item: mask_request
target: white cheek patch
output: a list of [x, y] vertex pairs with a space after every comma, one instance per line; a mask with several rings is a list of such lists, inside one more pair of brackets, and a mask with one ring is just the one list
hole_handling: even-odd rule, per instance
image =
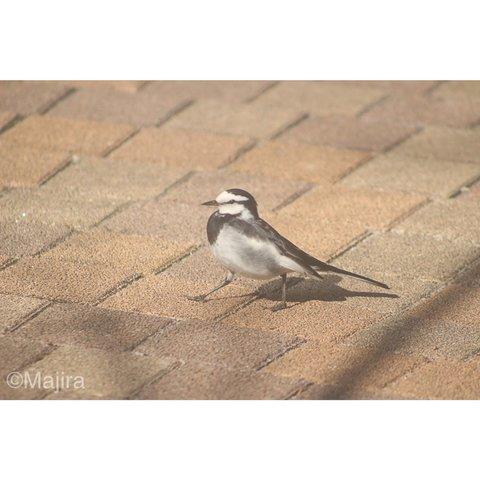
[[219, 205], [219, 213], [221, 214], [236, 215], [242, 212], [246, 208], [241, 204], [230, 204], [226, 203], [228, 204]]
[[216, 198], [216, 201], [221, 204], [222, 203], [226, 203], [233, 200], [234, 201], [239, 201], [237, 202], [243, 201], [247, 201], [248, 199], [247, 197], [240, 195], [236, 195], [231, 193], [227, 191], [223, 191], [223, 192], [219, 194]]
[[219, 206], [219, 213], [225, 215], [239, 215], [240, 218], [244, 220], [248, 220], [253, 218], [253, 216], [249, 210], [242, 204], [225, 204]]

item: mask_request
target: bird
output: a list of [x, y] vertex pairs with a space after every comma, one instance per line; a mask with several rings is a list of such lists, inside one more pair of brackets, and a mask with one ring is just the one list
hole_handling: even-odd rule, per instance
[[198, 302], [205, 302], [210, 295], [231, 283], [237, 275], [260, 280], [266, 280], [278, 277], [282, 278], [282, 300], [271, 309], [275, 312], [287, 308], [286, 293], [287, 274], [295, 273], [319, 279], [323, 278], [322, 274], [334, 274], [351, 277], [384, 289], [390, 289], [386, 284], [359, 274], [344, 270], [324, 262], [307, 253], [283, 236], [259, 216], [257, 202], [251, 193], [239, 188], [233, 188], [221, 192], [214, 200], [206, 201], [200, 205], [218, 208], [209, 218], [207, 224], [207, 236], [213, 256], [228, 270], [224, 280], [214, 288], [206, 293], [188, 298]]

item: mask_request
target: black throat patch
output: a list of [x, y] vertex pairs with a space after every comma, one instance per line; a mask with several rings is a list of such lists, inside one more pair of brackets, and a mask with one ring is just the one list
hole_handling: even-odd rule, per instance
[[223, 227], [223, 226], [228, 219], [229, 215], [220, 215], [218, 211], [215, 211], [210, 217], [207, 224], [207, 235], [210, 245], [214, 244], [217, 238], [219, 233]]

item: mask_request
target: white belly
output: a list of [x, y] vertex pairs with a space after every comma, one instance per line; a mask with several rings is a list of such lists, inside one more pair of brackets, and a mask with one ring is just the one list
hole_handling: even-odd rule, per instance
[[250, 238], [241, 234], [236, 230], [228, 226], [224, 226], [219, 233], [214, 244], [211, 247], [214, 256], [228, 269], [240, 275], [258, 279], [267, 279], [275, 277], [292, 270], [291, 268], [287, 268], [288, 261], [273, 244], [266, 243], [254, 238]]

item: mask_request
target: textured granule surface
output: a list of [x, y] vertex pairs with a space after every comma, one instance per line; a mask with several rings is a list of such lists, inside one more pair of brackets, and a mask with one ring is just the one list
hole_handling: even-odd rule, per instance
[[[83, 389], [13, 389], [1, 382], [0, 398], [126, 399], [479, 399], [480, 337], [479, 268], [480, 82], [414, 82], [124, 81], [67, 81], [63, 82], [2, 82], [0, 90], [0, 372], [3, 379], [11, 371], [42, 373], [73, 372], [84, 379]], [[241, 277], [200, 304], [189, 299], [217, 286], [226, 273], [209, 252], [205, 227], [210, 212], [200, 205], [223, 190], [238, 187], [251, 192], [258, 201], [260, 214], [285, 236], [323, 260], [389, 284], [390, 291], [331, 274], [320, 280], [290, 277], [287, 287], [288, 309], [271, 312], [280, 295], [279, 279], [261, 282]]]

